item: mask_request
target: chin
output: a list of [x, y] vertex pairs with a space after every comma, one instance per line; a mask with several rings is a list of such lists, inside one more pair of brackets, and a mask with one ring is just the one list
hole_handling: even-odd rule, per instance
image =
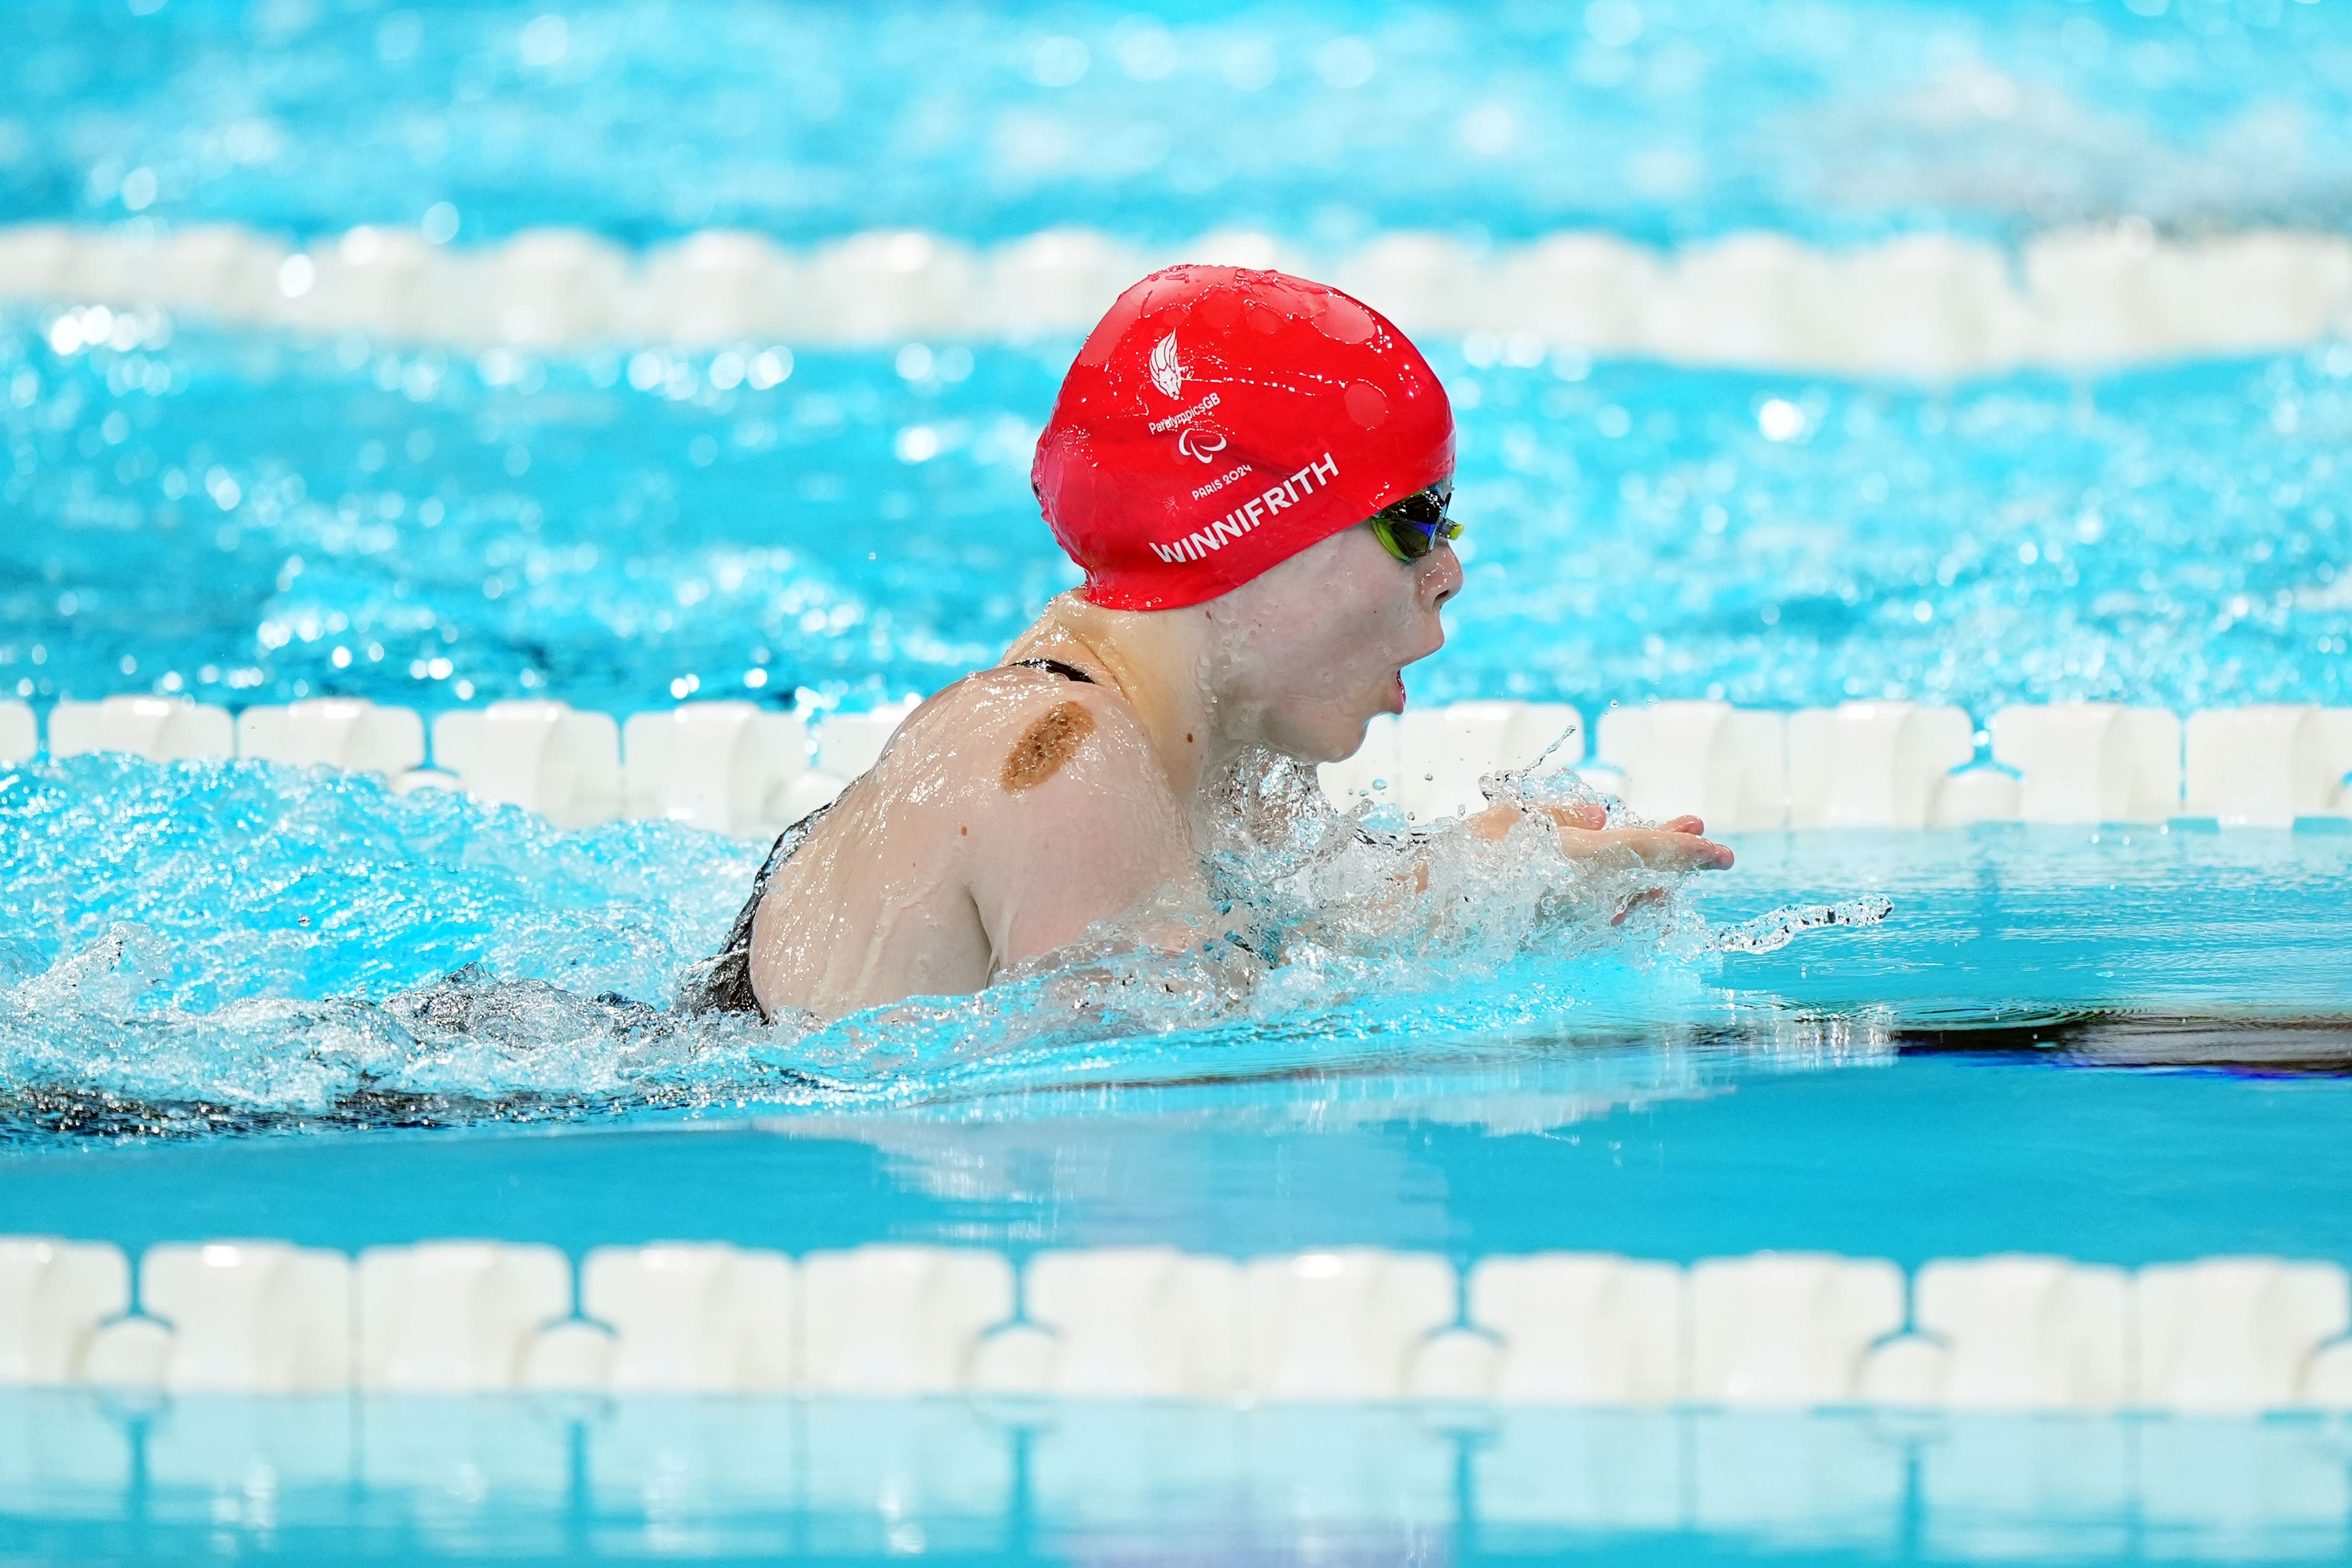
[[1394, 679], [1392, 673], [1377, 684], [1358, 690], [1352, 698], [1335, 693], [1324, 701], [1294, 704], [1286, 713], [1276, 715], [1267, 742], [1273, 748], [1303, 763], [1318, 763], [1344, 761], [1360, 751], [1372, 721], [1394, 710], [1389, 682]]
[[1286, 743], [1276, 744], [1275, 749], [1300, 763], [1315, 765], [1343, 761], [1354, 755], [1363, 744], [1370, 721], [1369, 717], [1358, 719], [1346, 728], [1323, 724], [1295, 730]]
[[1318, 761], [1339, 762], [1353, 756], [1363, 747], [1371, 721], [1389, 710], [1382, 705], [1357, 718], [1343, 737], [1334, 737], [1339, 743], [1339, 749]]

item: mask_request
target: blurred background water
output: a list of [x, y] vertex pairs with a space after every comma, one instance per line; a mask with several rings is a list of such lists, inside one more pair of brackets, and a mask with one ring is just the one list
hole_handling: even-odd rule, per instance
[[2017, 237], [2053, 225], [2135, 216], [2167, 227], [2342, 223], [2352, 164], [2352, 31], [2340, 7], [2305, 0], [1821, 0], [1762, 6], [1728, 0], [1591, 0], [1585, 4], [1208, 4], [865, 5], [522, 0], [19, 0], [0, 85], [0, 212], [79, 221], [230, 219], [306, 236], [365, 224], [427, 225], [464, 242], [550, 223], [582, 225], [631, 243], [718, 225], [801, 239], [893, 226], [989, 240], [1079, 221], [1122, 234], [1180, 239], [1234, 226], [1336, 246], [1396, 228], [1455, 229], [1498, 240], [1585, 226], [1663, 241], [1749, 226], [1845, 240], [1921, 225]]

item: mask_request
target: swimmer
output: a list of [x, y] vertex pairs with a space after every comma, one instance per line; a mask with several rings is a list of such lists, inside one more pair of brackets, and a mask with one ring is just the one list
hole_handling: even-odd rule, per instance
[[[1177, 945], [1216, 931], [1202, 861], [1236, 767], [1269, 753], [1311, 764], [1352, 755], [1375, 714], [1404, 710], [1403, 669], [1443, 646], [1441, 611], [1464, 584], [1448, 515], [1454, 435], [1448, 398], [1418, 351], [1384, 318], [1339, 290], [1275, 272], [1185, 265], [1153, 274], [1122, 294], [1078, 352], [1037, 446], [1032, 481], [1054, 536], [1087, 576], [1083, 586], [1055, 600], [996, 667], [957, 680], [910, 713], [869, 772], [776, 843], [722, 953], [688, 977], [685, 1005], [774, 1016], [789, 1009], [828, 1018], [919, 994], [971, 994], [1011, 967], [1072, 943], [1099, 923], [1150, 911]], [[1562, 855], [1682, 872], [1728, 867], [1732, 856], [1689, 816], [1653, 828], [1612, 829], [1591, 808], [1544, 806]], [[1446, 829], [1499, 841], [1524, 816], [1521, 806], [1497, 803]], [[1427, 867], [1401, 862], [1400, 878], [1427, 881]]]

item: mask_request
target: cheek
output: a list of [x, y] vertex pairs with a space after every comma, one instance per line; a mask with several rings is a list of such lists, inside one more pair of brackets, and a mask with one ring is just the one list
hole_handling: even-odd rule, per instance
[[1269, 710], [1284, 715], [1283, 726], [1327, 748], [1334, 742], [1334, 725], [1349, 731], [1339, 747], [1343, 751], [1353, 744], [1353, 727], [1386, 705], [1397, 666], [1412, 652], [1400, 630], [1410, 631], [1410, 615], [1370, 594], [1343, 603], [1335, 595], [1311, 623], [1297, 624], [1281, 642], [1281, 651], [1269, 668], [1276, 684], [1267, 694]]
[[1293, 712], [1308, 710], [1341, 697], [1360, 681], [1360, 647], [1335, 616], [1314, 626], [1293, 627], [1285, 637], [1269, 640], [1265, 650], [1270, 657], [1262, 668], [1269, 680], [1260, 693], [1270, 710]]
[[1270, 647], [1278, 647], [1286, 667], [1299, 671], [1315, 670], [1345, 684], [1367, 670], [1389, 662], [1405, 615], [1376, 595], [1359, 591], [1333, 592], [1310, 612], [1300, 615], [1279, 638], [1270, 639]]
[[1417, 579], [1383, 555], [1378, 563], [1383, 570], [1371, 581], [1355, 584], [1348, 635], [1349, 646], [1357, 658], [1371, 662], [1392, 664], [1411, 652], [1418, 641], [1422, 616], [1417, 595]]
[[1250, 681], [1276, 710], [1335, 700], [1351, 708], [1382, 698], [1396, 665], [1424, 651], [1415, 575], [1401, 567], [1367, 534], [1339, 535], [1262, 578], [1243, 639], [1262, 679]]

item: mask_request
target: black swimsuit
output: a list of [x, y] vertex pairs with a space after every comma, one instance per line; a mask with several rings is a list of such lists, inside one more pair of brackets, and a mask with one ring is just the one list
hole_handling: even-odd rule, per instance
[[[813, 811], [783, 831], [772, 846], [719, 953], [689, 968], [680, 980], [677, 1008], [686, 1013], [750, 1013], [764, 1022], [773, 1020], [757, 998], [751, 981], [750, 965], [752, 930], [760, 906], [774, 875], [807, 840], [831, 808], [831, 803]], [[1034, 668], [1082, 684], [1098, 684], [1082, 669], [1057, 659], [1038, 658], [1013, 661], [1012, 666]]]

